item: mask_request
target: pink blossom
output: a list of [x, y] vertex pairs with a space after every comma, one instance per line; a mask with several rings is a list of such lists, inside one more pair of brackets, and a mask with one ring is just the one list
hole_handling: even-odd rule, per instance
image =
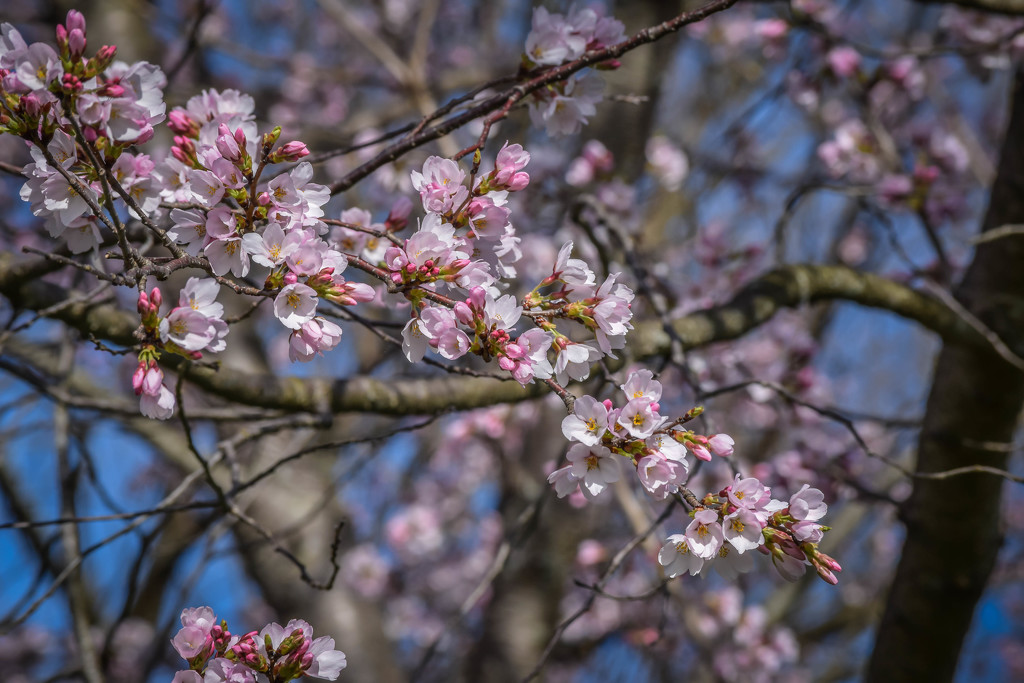
[[295, 248], [290, 250], [284, 260], [290, 271], [300, 276], [313, 276], [323, 268], [323, 255], [325, 244], [321, 239], [316, 238], [305, 240]]
[[420, 193], [424, 209], [430, 212], [441, 214], [448, 213], [459, 207], [470, 192], [463, 184], [466, 172], [460, 168], [457, 162], [437, 156], [431, 156], [425, 161], [421, 172], [413, 171], [411, 173], [413, 187]]
[[645, 147], [646, 157], [654, 175], [665, 189], [672, 192], [679, 190], [688, 174], [689, 168], [689, 161], [685, 153], [669, 139], [659, 134], [650, 138]]
[[341, 672], [347, 665], [347, 660], [344, 653], [335, 649], [335, 640], [327, 635], [313, 640], [308, 653], [312, 658], [311, 664], [303, 672], [310, 677], [333, 681], [337, 679]]
[[171, 418], [176, 403], [175, 396], [165, 385], [161, 384], [158, 391], [155, 395], [144, 393], [140, 396], [140, 412], [145, 416], [154, 419], [158, 419], [165, 420]]
[[497, 330], [508, 330], [515, 326], [519, 320], [523, 310], [513, 295], [504, 295], [496, 300], [488, 295], [484, 305], [484, 323], [487, 327]]
[[591, 286], [596, 284], [596, 277], [584, 261], [570, 257], [574, 242], [568, 241], [561, 247], [551, 274], [546, 280], [553, 282], [557, 280], [576, 286]]
[[243, 249], [251, 256], [253, 261], [261, 265], [272, 268], [281, 265], [299, 246], [302, 242], [302, 233], [298, 231], [292, 231], [286, 235], [279, 223], [269, 223], [262, 233], [247, 233], [242, 238]]
[[402, 509], [385, 524], [385, 534], [389, 543], [396, 551], [417, 557], [421, 557], [435, 552], [441, 548], [444, 542], [442, 523], [437, 511], [433, 508], [422, 504], [413, 504]]
[[243, 661], [236, 662], [223, 658], [215, 658], [208, 663], [203, 679], [204, 683], [258, 683], [256, 673]]
[[835, 47], [828, 52], [827, 59], [830, 67], [835, 74], [844, 78], [849, 78], [855, 75], [861, 64], [861, 57], [858, 51], [853, 47], [845, 45]]
[[599, 494], [611, 483], [618, 481], [621, 475], [621, 469], [617, 457], [610, 450], [603, 446], [590, 446], [581, 443], [572, 445], [567, 454], [567, 458], [571, 464], [571, 472], [581, 483], [584, 494], [591, 498], [595, 497]]
[[670, 579], [687, 572], [692, 576], [700, 573], [705, 560], [692, 551], [689, 545], [690, 541], [688, 537], [682, 534], [670, 535], [658, 553], [658, 561], [665, 569], [666, 576]]
[[342, 561], [343, 570], [341, 575], [348, 584], [363, 597], [373, 599], [382, 596], [387, 586], [389, 569], [387, 562], [372, 543], [367, 543], [355, 547], [346, 553]]
[[582, 396], [574, 401], [573, 413], [562, 420], [561, 426], [562, 432], [567, 439], [578, 441], [588, 446], [592, 446], [598, 443], [606, 430], [607, 426], [608, 410], [604, 404], [589, 396]]
[[503, 236], [505, 228], [509, 221], [510, 210], [506, 207], [496, 205], [490, 197], [485, 196], [475, 198], [469, 202], [465, 210], [470, 226], [477, 237], [489, 239], [497, 239]]
[[532, 29], [526, 38], [525, 51], [530, 60], [539, 65], [557, 65], [582, 55], [588, 42], [587, 37], [575, 31], [563, 15], [548, 12], [544, 7], [535, 7], [532, 16]]
[[529, 112], [531, 120], [535, 126], [545, 128], [548, 134], [553, 136], [577, 134], [590, 117], [596, 113], [596, 105], [603, 97], [604, 82], [597, 75], [587, 74], [583, 76], [572, 76], [565, 82], [562, 94], [556, 93], [546, 95], [544, 99], [532, 99], [529, 104]]
[[675, 492], [686, 479], [688, 471], [687, 463], [669, 459], [659, 452], [655, 452], [640, 459], [637, 464], [637, 473], [642, 485], [654, 498], [663, 499]]
[[644, 442], [650, 448], [658, 452], [668, 459], [680, 463], [688, 472], [689, 464], [685, 458], [686, 452], [685, 447], [674, 438], [664, 433], [655, 433]]
[[177, 307], [161, 321], [159, 326], [161, 341], [170, 342], [187, 351], [201, 351], [217, 337], [217, 331], [214, 326], [206, 316], [191, 308]]
[[274, 300], [274, 313], [284, 326], [294, 330], [300, 329], [303, 324], [314, 318], [318, 302], [316, 292], [305, 284], [295, 283], [284, 286]]
[[658, 414], [650, 400], [644, 397], [629, 400], [623, 407], [618, 418], [617, 423], [626, 429], [629, 434], [638, 439], [645, 439], [651, 436], [663, 423], [665, 418]]
[[816, 521], [822, 518], [827, 512], [828, 505], [824, 503], [824, 494], [819, 490], [804, 484], [799, 491], [791, 496], [789, 503], [789, 513], [794, 519]]
[[570, 465], [554, 471], [548, 476], [547, 481], [555, 487], [556, 493], [558, 498], [562, 498], [578, 490], [580, 480], [572, 472], [574, 466]]
[[567, 384], [570, 378], [579, 381], [587, 378], [590, 372], [591, 364], [600, 359], [601, 353], [590, 345], [582, 343], [566, 343], [564, 347], [560, 346], [563, 340], [559, 340], [559, 346], [556, 350], [557, 354], [554, 369], [559, 384]]
[[327, 319], [316, 317], [304, 323], [298, 330], [291, 333], [289, 340], [289, 359], [293, 362], [310, 362], [314, 357], [334, 348], [340, 340], [342, 333], [342, 328]]
[[764, 538], [761, 532], [764, 524], [762, 519], [751, 510], [740, 507], [723, 519], [724, 538], [740, 553], [756, 549], [764, 543]]
[[409, 362], [417, 362], [422, 359], [428, 346], [429, 338], [424, 329], [423, 322], [418, 318], [412, 318], [404, 327], [402, 333], [403, 341], [402, 345], [403, 351]]
[[687, 527], [685, 534], [690, 550], [696, 555], [706, 560], [713, 559], [724, 541], [724, 535], [717, 512], [707, 509], [695, 511], [693, 520]]
[[529, 182], [529, 175], [521, 170], [530, 162], [530, 154], [524, 150], [522, 146], [518, 144], [511, 145], [506, 141], [497, 155], [495, 162], [493, 186], [499, 188], [506, 188], [512, 191], [518, 191], [524, 189]]
[[653, 378], [653, 373], [649, 370], [645, 369], [641, 369], [630, 374], [625, 383], [620, 386], [628, 401], [639, 398], [643, 398], [652, 403], [660, 401], [662, 394], [663, 388], [661, 383]]
[[733, 581], [741, 574], [751, 571], [754, 565], [753, 553], [741, 553], [727, 543], [721, 546], [714, 558], [713, 567], [726, 581]]
[[186, 252], [193, 256], [197, 256], [204, 245], [207, 237], [206, 223], [208, 218], [199, 211], [192, 210], [172, 209], [170, 215], [173, 225], [167, 231], [167, 235], [178, 243], [184, 245]]
[[727, 489], [727, 496], [730, 503], [737, 508], [744, 508], [754, 511], [763, 510], [770, 499], [770, 491], [757, 478], [742, 478], [737, 474], [733, 484]]
[[216, 623], [216, 618], [212, 609], [205, 606], [196, 608], [187, 608], [180, 614], [180, 620], [182, 627], [171, 642], [174, 647], [183, 658], [187, 660], [195, 657], [207, 649], [212, 649], [212, 639], [211, 632]]

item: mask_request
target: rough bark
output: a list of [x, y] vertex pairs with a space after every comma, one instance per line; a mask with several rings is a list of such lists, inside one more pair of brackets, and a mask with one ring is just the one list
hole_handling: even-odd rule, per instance
[[[1001, 542], [999, 519], [1003, 479], [991, 475], [975, 474], [943, 480], [918, 479], [902, 513], [908, 532], [866, 678], [873, 682], [952, 680], [972, 615], [991, 574]], [[1024, 374], [998, 358], [946, 343], [938, 359], [919, 445], [917, 472], [932, 472], [976, 464], [1004, 468], [1008, 454], [989, 445], [1011, 442], [1024, 401]], [[1019, 353], [1024, 341], [1024, 237], [1014, 236], [981, 245], [956, 295], [961, 302]], [[1010, 119], [983, 229], [1024, 221], [1024, 74], [1018, 72]]]

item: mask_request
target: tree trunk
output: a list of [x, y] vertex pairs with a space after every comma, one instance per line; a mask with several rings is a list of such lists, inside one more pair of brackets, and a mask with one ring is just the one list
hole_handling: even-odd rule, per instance
[[[954, 678], [959, 653], [976, 605], [991, 575], [1002, 539], [999, 517], [1003, 479], [991, 474], [971, 474], [940, 479], [915, 479], [912, 495], [903, 508], [906, 540], [868, 670], [867, 681], [948, 681]], [[993, 354], [945, 344], [938, 359], [919, 444], [917, 469], [919, 473], [940, 472], [973, 464], [1004, 468], [1009, 454], [992, 446], [1011, 442], [1024, 401], [1024, 374]], [[1019, 355], [1024, 344], [1024, 237], [1016, 236], [981, 244], [956, 295], [966, 308], [994, 331]], [[1018, 71], [1008, 125], [983, 231], [1007, 224], [1024, 222], [1024, 74]]]

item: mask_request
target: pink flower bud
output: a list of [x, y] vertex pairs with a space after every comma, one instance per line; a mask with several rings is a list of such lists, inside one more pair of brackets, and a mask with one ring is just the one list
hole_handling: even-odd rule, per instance
[[499, 359], [498, 364], [501, 369], [508, 371], [512, 371], [516, 366], [516, 361], [504, 356]]
[[691, 443], [692, 444], [687, 444], [694, 456], [705, 461], [710, 461], [712, 458], [711, 452], [704, 445]]
[[529, 175], [524, 172], [518, 172], [511, 177], [507, 185], [508, 190], [513, 191], [519, 191], [525, 189], [529, 183], [530, 179]]
[[135, 395], [140, 395], [142, 392], [143, 380], [146, 373], [146, 368], [144, 363], [141, 360], [135, 371], [132, 378], [132, 384]]
[[472, 310], [468, 304], [462, 301], [459, 301], [454, 305], [453, 310], [457, 319], [464, 324], [469, 325], [473, 324], [474, 319]]
[[715, 434], [708, 440], [708, 444], [713, 453], [721, 457], [732, 455], [734, 448], [734, 442], [733, 438], [726, 434]]
[[838, 578], [827, 568], [820, 564], [815, 566], [816, 571], [821, 578], [831, 585], [838, 585]]
[[146, 314], [149, 310], [150, 302], [149, 304], [149, 299], [145, 291], [140, 291], [138, 296], [137, 309], [140, 314]]
[[412, 201], [408, 196], [403, 196], [396, 200], [392, 207], [386, 220], [386, 224], [393, 230], [398, 230], [405, 226], [413, 207]]
[[175, 133], [181, 135], [189, 135], [193, 132], [194, 122], [188, 114], [181, 110], [173, 110], [168, 116], [168, 127]]
[[140, 386], [140, 390], [135, 393], [143, 393], [150, 396], [158, 396], [163, 382], [163, 371], [152, 362], [144, 374]]
[[149, 297], [154, 310], [158, 310], [162, 303], [162, 295], [158, 287], [154, 287], [151, 291]]
[[297, 161], [303, 157], [307, 156], [310, 152], [305, 144], [299, 141], [291, 141], [284, 145], [275, 152], [274, 156], [276, 161], [287, 161], [292, 162]]
[[80, 11], [72, 9], [68, 11], [66, 18], [66, 24], [68, 31], [80, 30], [84, 34], [86, 30], [86, 22], [84, 16]]
[[71, 56], [76, 59], [80, 58], [84, 53], [87, 43], [84, 32], [78, 29], [72, 29], [68, 37], [68, 43]]
[[33, 93], [29, 93], [21, 98], [20, 103], [24, 111], [28, 116], [35, 117], [39, 115], [41, 111], [41, 103], [38, 97]]
[[297, 282], [298, 276], [290, 271], [284, 275], [283, 280], [284, 284], [287, 285], [295, 284]]

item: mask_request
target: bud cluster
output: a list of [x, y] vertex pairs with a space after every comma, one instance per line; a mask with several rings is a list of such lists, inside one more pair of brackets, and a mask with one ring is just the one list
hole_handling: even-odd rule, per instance
[[336, 680], [347, 664], [345, 654], [334, 648], [334, 639], [326, 636], [313, 639], [312, 627], [303, 620], [291, 620], [283, 627], [276, 623], [269, 624], [260, 631], [251, 631], [239, 637], [228, 632], [226, 621], [217, 622], [211, 607], [186, 608], [181, 615], [182, 627], [170, 642], [190, 668], [176, 674], [172, 683], [202, 683], [212, 681], [238, 683], [256, 683], [260, 681], [283, 683], [307, 676], [325, 680]]

